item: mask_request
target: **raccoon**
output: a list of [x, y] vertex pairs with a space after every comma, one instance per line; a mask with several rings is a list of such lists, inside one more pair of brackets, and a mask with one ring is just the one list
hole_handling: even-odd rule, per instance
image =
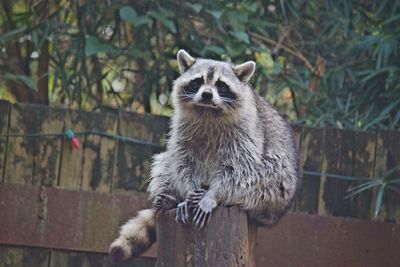
[[110, 246], [110, 254], [113, 259], [119, 261], [137, 256], [150, 247], [155, 240], [155, 216], [158, 211], [176, 208], [176, 222], [185, 224], [191, 223], [200, 228], [206, 225], [215, 207], [235, 205], [248, 212], [249, 217], [263, 225], [271, 225], [277, 222], [291, 204], [299, 184], [299, 168], [297, 147], [291, 127], [277, 111], [251, 88], [249, 81], [255, 70], [256, 64], [252, 61], [237, 65], [231, 63], [192, 57], [185, 50], [180, 50], [177, 55], [178, 64], [181, 75], [174, 81], [172, 95], [174, 113], [171, 119], [171, 129], [167, 143], [166, 151], [155, 156], [152, 165], [148, 190], [149, 196], [153, 203], [153, 208], [140, 212], [138, 216], [130, 220], [121, 228], [120, 235]]

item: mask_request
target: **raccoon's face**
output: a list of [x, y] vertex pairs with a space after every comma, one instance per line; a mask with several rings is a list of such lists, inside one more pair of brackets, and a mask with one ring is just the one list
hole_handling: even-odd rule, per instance
[[180, 50], [177, 55], [181, 75], [174, 83], [173, 95], [174, 105], [185, 109], [205, 112], [209, 111], [219, 114], [231, 113], [243, 106], [246, 99], [251, 98], [252, 93], [250, 88], [247, 83], [254, 71], [255, 67], [255, 63], [251, 61], [236, 66], [230, 63], [206, 59], [194, 58], [190, 56], [186, 51]]

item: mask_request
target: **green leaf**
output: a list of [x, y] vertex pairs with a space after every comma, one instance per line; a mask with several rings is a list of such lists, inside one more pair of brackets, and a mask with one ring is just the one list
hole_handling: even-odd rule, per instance
[[249, 20], [249, 15], [248, 13], [241, 10], [229, 10], [224, 12], [224, 21], [228, 22], [231, 27], [233, 32], [241, 32], [245, 31], [247, 25]]
[[17, 36], [22, 33], [26, 31], [27, 29], [27, 27], [22, 27], [20, 28], [6, 32], [6, 33], [0, 35], [0, 42], [6, 42], [11, 39], [12, 39], [16, 36]]
[[363, 127], [364, 130], [366, 130], [375, 125], [379, 122], [385, 119], [391, 111], [395, 109], [400, 103], [400, 99], [398, 99], [390, 104], [384, 109], [380, 112], [378, 116]]
[[145, 15], [138, 16], [136, 11], [134, 8], [127, 6], [120, 8], [119, 12], [121, 19], [137, 27], [147, 24], [149, 21], [149, 17]]
[[348, 191], [353, 192], [344, 198], [346, 199], [350, 198], [356, 195], [373, 187], [377, 186], [377, 183], [375, 182], [372, 183], [366, 182], [357, 187], [353, 188], [350, 190]]
[[225, 53], [225, 51], [222, 47], [216, 46], [207, 46], [204, 49], [205, 51], [209, 51], [214, 53], [220, 55]]
[[121, 19], [125, 21], [133, 24], [135, 23], [134, 20], [137, 16], [137, 13], [135, 9], [129, 6], [124, 6], [119, 9], [119, 14], [121, 18]]
[[213, 16], [216, 20], [219, 20], [221, 17], [223, 13], [223, 11], [217, 10], [207, 10], [207, 12]]
[[230, 57], [236, 57], [243, 54], [245, 51], [247, 47], [244, 43], [238, 42], [228, 38], [225, 42], [225, 48], [228, 53]]
[[255, 55], [256, 60], [257, 64], [258, 64], [262, 66], [268, 70], [272, 70], [274, 62], [270, 54], [271, 53], [261, 52], [256, 52]]
[[19, 81], [24, 83], [25, 85], [34, 90], [37, 91], [37, 89], [36, 85], [31, 78], [31, 77], [24, 75], [17, 75], [10, 73], [6, 73], [3, 77], [9, 80]]
[[[397, 188], [393, 186], [389, 185], [387, 185], [387, 187], [388, 189], [400, 194], [400, 189]], [[391, 183], [396, 183], [394, 184], [399, 183], [400, 183], [400, 180], [399, 182], [400, 178], [399, 180], [398, 178], [397, 181], [391, 181]]]
[[176, 33], [177, 31], [175, 26], [173, 22], [173, 21], [167, 19], [161, 18], [159, 18], [159, 21], [168, 29], [173, 33]]
[[271, 74], [273, 75], [277, 75], [281, 73], [282, 69], [281, 65], [278, 63], [274, 62], [273, 67]]
[[357, 48], [368, 48], [372, 46], [378, 42], [381, 38], [381, 36], [379, 35], [368, 35], [364, 37], [363, 37], [361, 41], [357, 44]]
[[202, 9], [203, 8], [201, 4], [196, 3], [194, 4], [190, 3], [187, 3], [185, 4], [189, 7], [197, 13], [199, 13]]
[[88, 56], [90, 56], [101, 52], [106, 53], [115, 52], [115, 48], [110, 44], [104, 42], [98, 39], [97, 37], [93, 36], [88, 36], [86, 40], [85, 54]]
[[177, 31], [175, 26], [172, 20], [168, 19], [162, 12], [158, 11], [149, 11], [148, 14], [149, 15], [159, 21], [170, 31], [173, 33], [176, 33]]
[[236, 37], [235, 38], [246, 43], [247, 44], [251, 43], [250, 42], [248, 34], [244, 32], [233, 32], [232, 35]]
[[258, 65], [262, 67], [265, 71], [266, 75], [275, 75], [280, 74], [281, 70], [282, 69], [280, 64], [275, 62], [274, 61], [272, 58], [270, 53], [262, 52], [256, 52], [255, 55], [256, 61]]
[[134, 57], [138, 57], [143, 56], [143, 51], [139, 49], [138, 48], [133, 46], [134, 47], [131, 47], [127, 50], [127, 54]]
[[398, 15], [391, 17], [382, 24], [387, 25], [389, 24], [400, 20], [400, 14], [398, 14]]
[[377, 195], [375, 205], [375, 210], [374, 214], [375, 218], [377, 218], [379, 214], [381, 206], [384, 193], [384, 190], [386, 185], [384, 182], [379, 189]]
[[140, 16], [139, 16], [135, 18], [133, 24], [134, 22], [134, 26], [139, 27], [139, 26], [147, 24], [150, 20], [148, 16], [144, 15]]

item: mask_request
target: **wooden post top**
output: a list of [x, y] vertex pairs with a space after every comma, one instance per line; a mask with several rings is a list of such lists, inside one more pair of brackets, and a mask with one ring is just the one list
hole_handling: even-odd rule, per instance
[[257, 229], [255, 225], [248, 222], [247, 214], [236, 207], [226, 208], [221, 207], [214, 210], [209, 223], [201, 230], [196, 229], [192, 224], [184, 225], [177, 224], [175, 220], [175, 210], [159, 214], [157, 220], [157, 240], [158, 248], [157, 267], [168, 267], [172, 266], [179, 267], [216, 267], [220, 266], [239, 267], [255, 267], [255, 248]]

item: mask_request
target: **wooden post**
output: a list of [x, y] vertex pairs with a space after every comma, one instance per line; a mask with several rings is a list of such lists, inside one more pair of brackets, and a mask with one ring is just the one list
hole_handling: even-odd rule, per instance
[[201, 230], [194, 228], [192, 224], [184, 225], [180, 225], [175, 222], [175, 210], [159, 214], [157, 220], [157, 244], [158, 246], [157, 267], [167, 267], [171, 266], [178, 267], [216, 267], [220, 266], [241, 267], [255, 267], [255, 248], [257, 232], [257, 226], [248, 222], [247, 214], [236, 207], [230, 208], [218, 208], [214, 211], [208, 224]]

